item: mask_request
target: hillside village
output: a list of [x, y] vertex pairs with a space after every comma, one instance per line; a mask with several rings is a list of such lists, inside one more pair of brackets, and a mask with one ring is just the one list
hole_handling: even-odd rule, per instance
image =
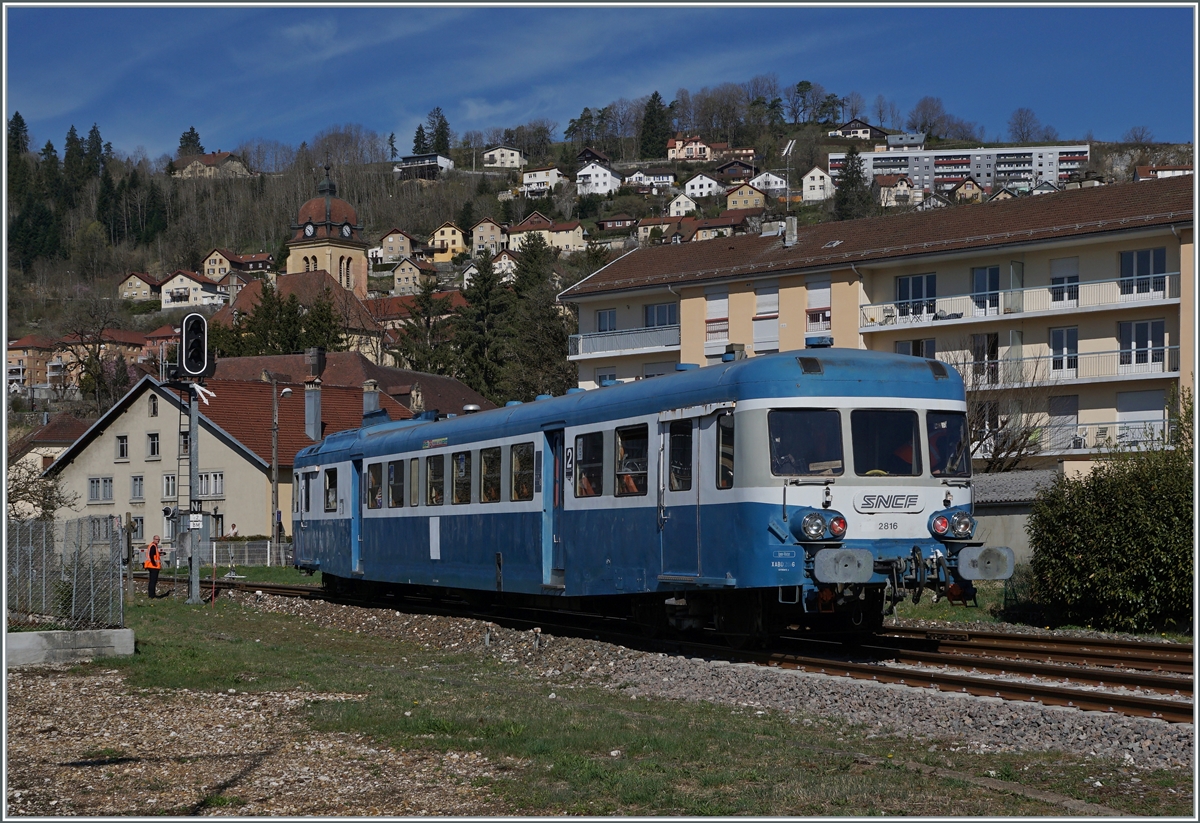
[[[359, 162], [305, 149], [307, 161], [282, 172], [257, 169], [249, 152], [185, 152], [154, 169], [100, 158], [101, 175], [74, 194], [73, 215], [92, 198], [98, 221], [78, 230], [68, 255], [80, 284], [68, 297], [53, 262], [35, 250], [12, 262], [7, 375], [10, 410], [24, 414], [26, 440], [9, 458], [54, 462], [63, 444], [38, 438], [36, 424], [50, 424], [45, 437], [70, 428], [63, 416], [101, 421], [136, 397], [174, 403], [161, 387], [169, 379], [184, 313], [206, 314], [217, 380], [294, 383], [320, 376], [345, 425], [352, 425], [355, 391], [383, 391], [392, 417], [493, 405], [665, 374], [685, 366], [811, 346], [852, 346], [940, 359], [960, 369], [974, 395], [972, 420], [976, 470], [1045, 469], [1063, 461], [1085, 467], [1096, 444], [1168, 425], [1163, 410], [1171, 391], [1191, 384], [1192, 223], [1190, 147], [1108, 146], [1089, 141], [989, 145], [882, 127], [858, 116], [777, 135], [765, 150], [687, 131], [668, 132], [661, 157], [638, 158], [574, 140], [532, 148], [524, 126], [486, 146], [449, 148], [416, 141], [414, 154]], [[193, 227], [154, 228], [154, 210], [165, 205], [214, 227], [205, 243]], [[229, 245], [217, 220], [256, 226], [261, 241]], [[403, 204], [410, 221], [380, 217], [379, 192]], [[154, 231], [171, 237], [174, 258], [149, 255]], [[78, 491], [90, 504], [108, 501], [102, 485]], [[21, 211], [10, 257], [25, 251]], [[238, 436], [254, 417], [220, 422]], [[44, 186], [45, 152], [30, 184]], [[260, 499], [239, 519], [261, 520]], [[194, 130], [180, 142], [202, 150]], [[162, 493], [179, 494], [174, 473]], [[283, 364], [308, 352], [305, 365]]]

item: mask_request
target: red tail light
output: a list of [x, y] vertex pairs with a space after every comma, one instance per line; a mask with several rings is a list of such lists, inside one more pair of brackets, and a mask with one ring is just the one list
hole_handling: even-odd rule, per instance
[[932, 522], [932, 529], [935, 534], [940, 535], [944, 535], [948, 532], [950, 524], [948, 518], [942, 515], [937, 515]]
[[843, 536], [847, 529], [847, 523], [844, 517], [839, 515], [832, 518], [829, 525], [830, 531], [833, 536], [839, 538]]

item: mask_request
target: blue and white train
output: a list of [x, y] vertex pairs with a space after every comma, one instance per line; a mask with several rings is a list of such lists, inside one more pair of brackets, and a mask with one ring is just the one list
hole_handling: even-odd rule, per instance
[[963, 385], [957, 371], [935, 360], [849, 349], [810, 349], [696, 367], [682, 366], [674, 374], [457, 416], [428, 412], [413, 420], [391, 422], [381, 412], [366, 416], [362, 429], [339, 432], [300, 452], [295, 459], [294, 562], [301, 569], [321, 572], [325, 587], [338, 592], [405, 593], [530, 605], [630, 617], [649, 629], [713, 629], [736, 640], [790, 630], [871, 631], [900, 598], [927, 590], [959, 600], [974, 595], [973, 580], [1006, 578], [1013, 572], [1013, 552], [973, 540], [971, 464]]

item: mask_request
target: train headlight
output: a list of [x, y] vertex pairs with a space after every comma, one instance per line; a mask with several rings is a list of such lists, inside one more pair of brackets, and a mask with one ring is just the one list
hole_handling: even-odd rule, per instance
[[845, 533], [847, 529], [847, 523], [845, 518], [840, 515], [836, 515], [831, 520], [829, 524], [829, 529], [832, 535], [836, 538], [841, 538]]
[[818, 540], [824, 535], [826, 528], [826, 524], [824, 518], [819, 514], [813, 512], [806, 515], [803, 519], [801, 525], [804, 535], [811, 540]]
[[972, 517], [964, 511], [957, 511], [950, 517], [950, 528], [955, 538], [962, 539], [968, 538], [974, 531], [975, 523]]
[[934, 534], [940, 536], [946, 535], [950, 528], [950, 521], [945, 515], [937, 515], [932, 519], [931, 528]]

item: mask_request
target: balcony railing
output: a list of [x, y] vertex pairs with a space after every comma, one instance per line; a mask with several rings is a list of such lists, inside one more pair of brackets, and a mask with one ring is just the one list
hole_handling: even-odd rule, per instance
[[860, 306], [860, 329], [870, 329], [893, 325], [947, 321], [1036, 312], [1057, 312], [1065, 309], [1105, 307], [1180, 298], [1180, 276], [1179, 272], [1007, 290], [991, 291], [907, 301], [891, 301]]
[[987, 458], [997, 451], [1006, 451], [1005, 437], [1028, 437], [1029, 443], [1022, 450], [1031, 455], [1052, 455], [1068, 453], [1082, 454], [1103, 448], [1117, 448], [1143, 450], [1162, 445], [1168, 441], [1170, 434], [1170, 421], [1161, 419], [1146, 421], [1083, 423], [1050, 423], [1028, 429], [1018, 427], [1010, 432], [1006, 429], [976, 434], [975, 442], [983, 441], [974, 452], [974, 457]]
[[1027, 358], [1006, 358], [972, 361], [968, 352], [941, 352], [938, 358], [967, 370], [963, 378], [969, 387], [980, 389], [1049, 384], [1071, 381], [1085, 381], [1146, 375], [1177, 376], [1180, 368], [1180, 348], [1176, 346], [1140, 348], [1100, 352], [1051, 354]]
[[569, 356], [576, 357], [599, 354], [645, 350], [666, 350], [680, 347], [680, 326], [678, 324], [605, 332], [572, 335], [569, 340]]

